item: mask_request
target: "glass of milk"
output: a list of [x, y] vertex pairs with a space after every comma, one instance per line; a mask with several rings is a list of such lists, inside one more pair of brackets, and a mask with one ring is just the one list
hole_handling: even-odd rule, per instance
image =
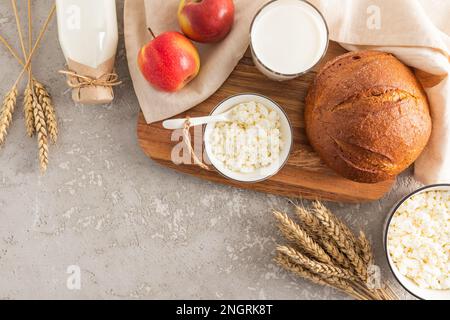
[[293, 79], [311, 70], [324, 56], [328, 48], [329, 36], [328, 28], [325, 20], [321, 13], [311, 4], [303, 0], [273, 0], [264, 5], [257, 13], [252, 23], [250, 33], [250, 43], [253, 60], [258, 69], [270, 79], [280, 81]]

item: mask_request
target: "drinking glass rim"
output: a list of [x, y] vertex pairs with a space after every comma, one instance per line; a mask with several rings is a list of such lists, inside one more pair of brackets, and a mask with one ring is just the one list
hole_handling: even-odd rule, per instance
[[253, 47], [252, 34], [253, 27], [256, 19], [265, 8], [275, 2], [279, 1], [281, 0], [271, 0], [262, 6], [257, 12], [253, 18], [252, 22], [250, 26], [250, 48], [253, 56], [265, 69], [274, 74], [285, 77], [297, 77], [307, 73], [315, 67], [322, 61], [326, 54], [328, 50], [330, 38], [329, 40], [329, 30], [328, 25], [323, 15], [318, 8], [306, 0], [296, 0], [305, 3], [311, 7], [318, 13], [325, 26], [326, 32], [326, 43], [324, 51], [316, 63], [306, 70], [298, 73], [288, 74], [282, 73], [274, 70], [265, 65], [256, 53]]

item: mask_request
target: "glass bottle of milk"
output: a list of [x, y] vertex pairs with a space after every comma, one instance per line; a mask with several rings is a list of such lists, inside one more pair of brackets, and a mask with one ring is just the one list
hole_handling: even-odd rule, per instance
[[[108, 80], [104, 78], [113, 73], [118, 41], [118, 30], [115, 0], [56, 0], [57, 10], [59, 40], [70, 71], [80, 75], [95, 79]], [[69, 75], [69, 84], [83, 83], [78, 89], [73, 84], [73, 99], [77, 102], [88, 104], [99, 104], [111, 102], [114, 96], [112, 86], [88, 85], [82, 78]]]

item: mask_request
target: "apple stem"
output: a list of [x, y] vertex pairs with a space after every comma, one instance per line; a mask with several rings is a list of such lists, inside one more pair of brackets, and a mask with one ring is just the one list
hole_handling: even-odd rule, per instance
[[154, 33], [150, 27], [148, 27], [148, 30], [151, 35], [153, 38], [154, 40], [156, 37]]

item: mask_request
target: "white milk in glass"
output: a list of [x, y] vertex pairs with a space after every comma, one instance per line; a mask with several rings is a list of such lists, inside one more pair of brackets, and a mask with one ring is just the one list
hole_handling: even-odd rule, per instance
[[[59, 40], [70, 70], [93, 78], [98, 78], [113, 71], [115, 58], [118, 42], [118, 30], [115, 0], [56, 0], [57, 8], [58, 26]], [[78, 102], [84, 102], [101, 103], [108, 102], [109, 98], [105, 96], [107, 91], [113, 92], [111, 88], [84, 88], [84, 92], [74, 92], [74, 97], [83, 100]]]
[[294, 78], [314, 67], [322, 58], [327, 49], [328, 43], [328, 31], [326, 23], [319, 11], [306, 1], [298, 0], [276, 0], [269, 3], [261, 9], [254, 19], [251, 30], [251, 45], [253, 57], [256, 65], [262, 73], [275, 80], [286, 80]]

